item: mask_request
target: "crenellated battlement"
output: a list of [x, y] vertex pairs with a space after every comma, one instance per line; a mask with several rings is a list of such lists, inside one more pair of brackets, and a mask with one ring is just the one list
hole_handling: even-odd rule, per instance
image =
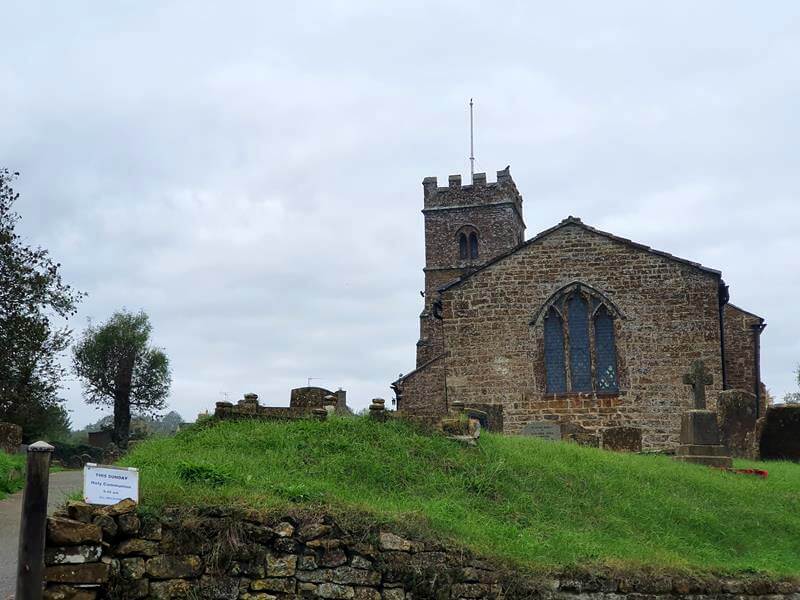
[[438, 187], [438, 177], [427, 177], [423, 180], [424, 196], [424, 210], [444, 209], [465, 206], [488, 205], [502, 203], [513, 202], [521, 213], [522, 198], [510, 174], [510, 167], [497, 171], [496, 181], [492, 182], [487, 181], [486, 173], [474, 173], [472, 184], [462, 184], [462, 178], [461, 174], [449, 175], [447, 187]]

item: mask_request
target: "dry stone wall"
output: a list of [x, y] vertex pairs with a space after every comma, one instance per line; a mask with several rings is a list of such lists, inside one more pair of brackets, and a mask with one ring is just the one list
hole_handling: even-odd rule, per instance
[[184, 509], [167, 510], [159, 517], [140, 513], [134, 503], [126, 500], [112, 507], [96, 507], [75, 501], [48, 522], [44, 600], [167, 599], [271, 600], [295, 598], [366, 600], [545, 598], [549, 600], [646, 600], [685, 598], [695, 600], [800, 599], [800, 582], [753, 577], [743, 579], [611, 573], [603, 571], [562, 573], [538, 577], [520, 574], [476, 557], [462, 549], [428, 541], [418, 541], [385, 529], [340, 526], [331, 516], [297, 516], [271, 517], [256, 511], [215, 508], [188, 511]]

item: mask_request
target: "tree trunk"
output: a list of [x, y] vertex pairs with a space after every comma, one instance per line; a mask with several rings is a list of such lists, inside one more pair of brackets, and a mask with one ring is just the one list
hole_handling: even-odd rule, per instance
[[123, 394], [116, 394], [114, 401], [114, 443], [122, 450], [127, 450], [130, 432], [130, 408], [129, 397], [124, 397]]
[[130, 410], [130, 399], [133, 371], [133, 367], [135, 359], [134, 355], [124, 355], [121, 359], [119, 364], [115, 381], [114, 410], [114, 434], [115, 442], [121, 450], [127, 450], [129, 440], [131, 415]]

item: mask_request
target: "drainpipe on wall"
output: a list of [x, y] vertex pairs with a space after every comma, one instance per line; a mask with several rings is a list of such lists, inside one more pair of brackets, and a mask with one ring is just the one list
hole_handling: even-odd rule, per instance
[[447, 377], [447, 362], [446, 347], [442, 309], [442, 303], [441, 299], [436, 299], [433, 304], [433, 315], [435, 319], [439, 320], [440, 327], [441, 347], [441, 351], [444, 356], [442, 357], [443, 363], [444, 385], [444, 391], [445, 411], [449, 412]]
[[756, 397], [756, 419], [760, 418], [761, 400], [761, 384], [760, 337], [767, 324], [761, 318], [759, 323], [752, 325], [753, 335], [754, 363], [753, 367], [754, 371], [754, 393]]

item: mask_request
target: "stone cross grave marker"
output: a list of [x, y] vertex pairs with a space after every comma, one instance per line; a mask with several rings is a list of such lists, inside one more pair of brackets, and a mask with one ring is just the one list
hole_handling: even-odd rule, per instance
[[707, 370], [702, 360], [697, 360], [692, 363], [690, 371], [683, 376], [683, 383], [692, 386], [694, 405], [694, 409], [702, 410], [706, 410], [706, 393], [705, 386], [713, 384], [713, 377]]

